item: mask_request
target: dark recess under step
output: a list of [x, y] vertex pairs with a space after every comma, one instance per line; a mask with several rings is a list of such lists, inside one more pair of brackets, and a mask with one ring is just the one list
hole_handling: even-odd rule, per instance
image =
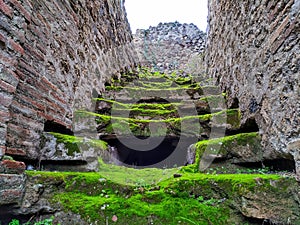
[[3, 225], [7, 225], [14, 219], [19, 220], [20, 224], [26, 223], [27, 222], [31, 219], [32, 215], [14, 215], [12, 212], [15, 207], [15, 205], [4, 205], [0, 207], [0, 224]]
[[47, 120], [44, 124], [44, 131], [47, 132], [52, 132], [64, 134], [70, 135], [74, 135], [74, 134], [71, 130], [60, 124], [53, 121], [51, 121]]
[[259, 169], [266, 168], [266, 167], [270, 169], [270, 172], [274, 172], [285, 171], [294, 173], [295, 171], [295, 164], [294, 160], [290, 159], [274, 159], [272, 160], [265, 160], [261, 162], [256, 162], [240, 163], [236, 165], [238, 165], [246, 168], [255, 169]]
[[246, 222], [252, 225], [275, 225], [275, 223], [274, 223], [268, 219], [262, 219], [254, 218], [244, 217]]
[[[118, 138], [102, 139], [108, 142], [109, 145], [115, 147], [117, 150], [117, 157], [120, 162], [128, 166], [150, 167], [165, 168], [165, 167], [169, 168], [181, 166], [185, 165], [186, 162], [187, 150], [190, 144], [195, 142], [194, 138], [184, 138], [179, 147], [178, 145], [179, 141], [179, 137], [165, 137], [163, 141], [155, 148], [151, 150], [145, 151], [138, 151], [125, 146]], [[147, 145], [147, 139], [140, 137], [140, 139], [145, 139], [145, 145]], [[140, 145], [140, 149], [143, 149], [145, 146]], [[130, 139], [125, 140], [130, 143]]]

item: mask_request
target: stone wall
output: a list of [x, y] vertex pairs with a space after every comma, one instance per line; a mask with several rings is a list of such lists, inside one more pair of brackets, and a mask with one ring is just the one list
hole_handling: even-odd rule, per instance
[[149, 29], [138, 29], [134, 35], [134, 41], [142, 64], [150, 66], [157, 71], [169, 73], [176, 71], [180, 74], [185, 73], [189, 73], [197, 75], [203, 72], [203, 54], [205, 47], [206, 34], [201, 31], [193, 24], [181, 24], [178, 22], [172, 22], [170, 23], [161, 23], [154, 27], [149, 27]]
[[122, 1], [116, 0], [83, 0], [79, 1], [53, 0], [48, 1], [34, 0], [17, 1], [13, 0], [0, 0], [0, 120], [0, 158], [4, 153], [24, 158], [35, 159], [39, 156], [40, 142], [40, 137], [46, 121], [51, 121], [71, 130], [74, 108], [83, 108], [90, 109], [92, 105], [91, 98], [103, 90], [105, 81], [117, 74], [134, 66], [138, 62], [132, 42], [132, 36]]
[[259, 126], [263, 144], [265, 148], [264, 158], [294, 158], [298, 169], [300, 168], [300, 86], [299, 82], [300, 62], [300, 22], [300, 0], [271, 0], [253, 1], [247, 0], [243, 1], [211, 0], [209, 4], [209, 28], [206, 59], [208, 66], [208, 73], [217, 80], [223, 90], [227, 92], [230, 99], [228, 105], [236, 104], [238, 100], [244, 122], [250, 118], [254, 118]]

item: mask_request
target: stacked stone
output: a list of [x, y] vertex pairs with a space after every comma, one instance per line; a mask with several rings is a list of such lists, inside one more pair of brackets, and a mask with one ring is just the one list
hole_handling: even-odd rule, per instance
[[300, 1], [285, 1], [281, 0], [259, 1], [240, 1], [214, 0], [209, 2], [209, 30], [206, 55], [208, 66], [208, 75], [218, 80], [223, 90], [227, 92], [229, 106], [238, 102], [241, 110], [243, 123], [254, 117], [262, 135], [262, 142], [265, 148], [264, 157], [268, 159], [281, 158], [295, 159], [297, 172], [300, 176], [300, 93], [299, 87], [300, 59]]
[[138, 29], [134, 37], [134, 41], [142, 64], [153, 67], [154, 70], [166, 73], [171, 73], [175, 71], [179, 74], [192, 74], [197, 75], [203, 72], [202, 56], [205, 49], [206, 36], [204, 32], [200, 31], [194, 24], [181, 24], [178, 22], [172, 22], [168, 23], [161, 23], [154, 27], [149, 26], [149, 29]]
[[[25, 188], [25, 178], [24, 174], [25, 168], [25, 164], [22, 162], [15, 161], [10, 157], [4, 156], [0, 162], [0, 206], [4, 205], [7, 206], [19, 206], [21, 205], [21, 201], [24, 194]], [[6, 210], [9, 211], [9, 207], [7, 207]], [[0, 216], [1, 218], [1, 214], [0, 212]]]

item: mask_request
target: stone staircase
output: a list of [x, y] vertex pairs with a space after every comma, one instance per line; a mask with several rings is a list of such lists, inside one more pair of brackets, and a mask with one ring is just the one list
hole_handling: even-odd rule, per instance
[[[262, 169], [253, 169], [253, 166], [262, 167], [262, 151], [259, 134], [253, 130], [241, 125], [239, 109], [225, 109], [226, 96], [215, 87], [198, 81], [192, 77], [179, 77], [150, 72], [143, 69], [137, 74], [110, 81], [102, 95], [94, 99], [95, 111], [77, 110], [74, 120], [78, 125], [77, 132], [73, 135], [45, 131], [39, 166], [33, 169], [46, 171], [25, 171], [25, 165], [6, 156], [0, 163], [0, 221], [5, 224], [15, 218], [25, 222], [34, 218], [38, 220], [54, 215], [54, 224], [108, 224], [116, 222], [122, 224], [189, 224], [193, 223], [222, 225], [233, 224], [257, 225], [262, 224], [298, 224], [300, 220], [298, 182], [287, 175], [281, 176]], [[290, 210], [286, 210], [286, 204], [290, 206]]]
[[[120, 80], [112, 80], [111, 84], [106, 84], [106, 91], [96, 99], [96, 112], [95, 114], [98, 125], [97, 129], [100, 139], [107, 141], [109, 145], [113, 147], [114, 155], [117, 159], [119, 165], [136, 166], [142, 167], [151, 165], [151, 162], [155, 162], [152, 166], [167, 167], [182, 166], [191, 163], [200, 163], [196, 158], [200, 150], [196, 148], [189, 148], [192, 144], [212, 138], [222, 138], [228, 134], [238, 134], [241, 129], [239, 109], [226, 109], [225, 97], [218, 87], [206, 84], [201, 86], [195, 77], [179, 77], [173, 74], [168, 75], [150, 71], [146, 69], [140, 69], [139, 73]], [[219, 154], [215, 152], [209, 154], [208, 158], [227, 160], [232, 154], [222, 152], [225, 154]], [[163, 161], [159, 163], [155, 159], [149, 160], [149, 158], [157, 158]], [[242, 144], [248, 144], [247, 141]], [[160, 156], [166, 156], [168, 159]], [[78, 112], [83, 114], [86, 112]], [[152, 150], [150, 146], [154, 146]]]

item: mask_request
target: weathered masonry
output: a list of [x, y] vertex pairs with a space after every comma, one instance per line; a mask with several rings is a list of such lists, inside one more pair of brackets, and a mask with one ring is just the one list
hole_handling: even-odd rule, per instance
[[73, 107], [90, 108], [92, 94], [101, 91], [105, 83], [110, 77], [128, 69], [136, 64], [135, 53], [131, 42], [132, 36], [123, 3], [119, 0], [75, 1], [53, 0], [49, 1], [29, 0], [22, 1], [10, 0], [0, 0], [0, 125], [0, 156], [5, 153], [23, 158], [34, 159], [38, 157], [39, 153], [40, 137], [45, 124], [58, 124], [67, 129], [72, 127]]
[[254, 117], [262, 135], [262, 142], [265, 148], [264, 157], [272, 159], [281, 158], [287, 158], [294, 159], [299, 173], [300, 163], [300, 85], [299, 81], [300, 65], [300, 0], [285, 1], [281, 0], [243, 1], [211, 0], [209, 4], [209, 30], [207, 56], [208, 71], [210, 76], [216, 78], [222, 89], [229, 94], [229, 106], [239, 104], [244, 122]]

